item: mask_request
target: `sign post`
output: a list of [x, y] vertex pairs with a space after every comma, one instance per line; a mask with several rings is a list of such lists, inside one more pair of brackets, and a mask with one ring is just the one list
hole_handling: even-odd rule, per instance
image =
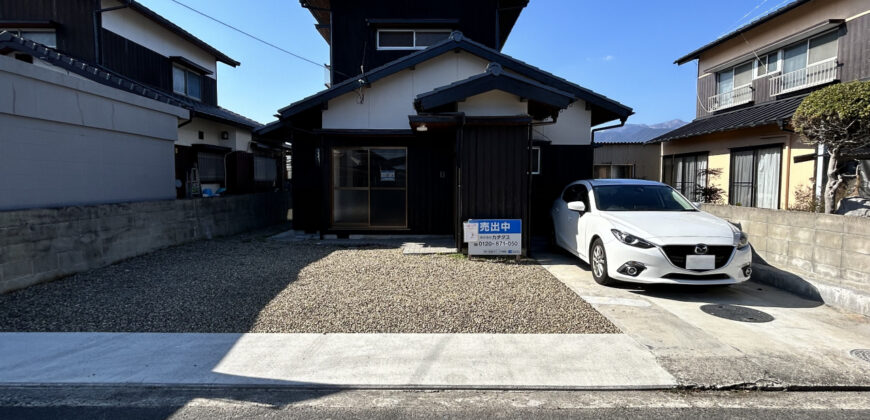
[[518, 219], [473, 219], [463, 224], [464, 232], [464, 239], [468, 244], [468, 255], [498, 256], [503, 255], [520, 257], [522, 250], [522, 221]]

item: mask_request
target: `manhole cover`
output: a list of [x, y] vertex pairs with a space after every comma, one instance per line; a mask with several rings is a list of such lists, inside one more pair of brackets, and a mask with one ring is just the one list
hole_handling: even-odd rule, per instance
[[774, 317], [764, 312], [749, 308], [726, 304], [709, 304], [699, 307], [702, 311], [708, 314], [722, 318], [741, 322], [758, 323], [770, 322], [774, 320]]
[[855, 349], [850, 351], [850, 355], [858, 359], [862, 360], [866, 362], [870, 362], [870, 349]]

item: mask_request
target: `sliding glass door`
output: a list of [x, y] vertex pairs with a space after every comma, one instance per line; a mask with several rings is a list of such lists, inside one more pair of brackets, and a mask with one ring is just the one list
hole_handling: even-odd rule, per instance
[[333, 186], [332, 209], [332, 226], [339, 228], [407, 228], [407, 148], [354, 147], [354, 148], [334, 148], [332, 152]]
[[779, 195], [781, 166], [782, 146], [777, 145], [759, 148], [735, 150], [731, 152], [731, 178], [728, 204], [763, 208], [776, 209], [779, 205]]
[[662, 182], [672, 186], [687, 198], [694, 201], [703, 201], [702, 191], [707, 185], [707, 169], [708, 153], [697, 153], [699, 154], [675, 155], [664, 156], [662, 163]]

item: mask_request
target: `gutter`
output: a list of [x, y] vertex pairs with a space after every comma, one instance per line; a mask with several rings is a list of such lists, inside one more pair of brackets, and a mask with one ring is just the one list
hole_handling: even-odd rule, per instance
[[619, 124], [615, 124], [610, 126], [601, 127], [594, 129], [592, 129], [591, 143], [590, 144], [594, 146], [595, 144], [595, 133], [598, 131], [622, 127], [626, 124], [628, 116], [625, 117], [620, 119], [621, 122]]

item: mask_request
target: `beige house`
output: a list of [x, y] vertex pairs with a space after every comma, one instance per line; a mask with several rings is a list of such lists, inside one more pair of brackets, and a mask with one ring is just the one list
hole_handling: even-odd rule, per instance
[[[726, 190], [727, 204], [787, 210], [796, 204], [796, 190], [811, 188], [818, 192], [823, 177], [824, 151], [802, 143], [789, 124], [791, 117], [805, 96], [815, 90], [834, 83], [870, 78], [870, 64], [867, 46], [870, 41], [870, 0], [796, 0], [676, 60], [679, 66], [697, 60], [698, 70], [696, 119], [688, 124], [652, 140], [652, 144], [661, 144], [661, 181], [672, 185], [689, 197], [698, 198], [702, 187], [714, 185]], [[720, 169], [720, 176], [709, 176], [704, 169]]]

